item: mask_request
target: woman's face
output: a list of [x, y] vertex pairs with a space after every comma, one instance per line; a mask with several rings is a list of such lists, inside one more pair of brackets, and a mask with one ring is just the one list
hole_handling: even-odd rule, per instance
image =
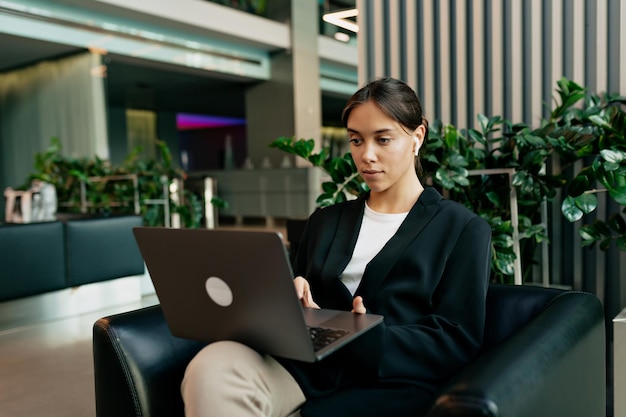
[[421, 145], [424, 134], [424, 126], [419, 126], [414, 132], [408, 132], [397, 122], [389, 117], [372, 101], [368, 101], [353, 108], [348, 117], [347, 124], [351, 153], [359, 173], [370, 188], [374, 194], [392, 190], [402, 190], [403, 186], [414, 187], [416, 177], [415, 167], [416, 137]]

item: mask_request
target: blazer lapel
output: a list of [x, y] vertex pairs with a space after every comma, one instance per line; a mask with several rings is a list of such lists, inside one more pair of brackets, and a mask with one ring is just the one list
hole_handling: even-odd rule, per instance
[[322, 275], [326, 281], [332, 280], [339, 282], [337, 278], [345, 268], [351, 258], [361, 226], [362, 218], [364, 210], [364, 203], [365, 197], [361, 197], [350, 204], [346, 205], [346, 208], [341, 212], [336, 231], [330, 248], [328, 257], [324, 265]]
[[409, 213], [394, 236], [390, 239], [380, 252], [372, 259], [366, 268], [363, 278], [355, 295], [360, 295], [366, 300], [371, 299], [374, 295], [379, 287], [385, 279], [390, 270], [396, 263], [404, 250], [416, 236], [420, 234], [433, 217], [438, 212], [438, 204], [442, 197], [433, 187], [427, 187]]

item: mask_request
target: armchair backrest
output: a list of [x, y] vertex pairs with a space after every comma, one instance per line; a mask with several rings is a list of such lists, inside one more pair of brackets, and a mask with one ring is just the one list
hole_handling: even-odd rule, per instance
[[486, 319], [482, 350], [482, 352], [500, 343], [533, 318], [542, 310], [547, 307], [552, 300], [565, 291], [558, 289], [552, 289], [530, 285], [518, 286], [503, 284], [491, 284], [488, 290], [486, 304]]

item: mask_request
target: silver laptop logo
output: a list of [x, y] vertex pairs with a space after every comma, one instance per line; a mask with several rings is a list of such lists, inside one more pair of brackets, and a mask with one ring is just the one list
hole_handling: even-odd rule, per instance
[[227, 307], [231, 305], [233, 300], [233, 295], [231, 289], [225, 281], [218, 277], [213, 276], [208, 278], [205, 283], [205, 288], [208, 295], [211, 299], [214, 302], [218, 305], [223, 307]]

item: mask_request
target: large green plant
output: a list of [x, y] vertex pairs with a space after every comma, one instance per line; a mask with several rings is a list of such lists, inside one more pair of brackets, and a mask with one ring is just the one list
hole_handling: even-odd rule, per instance
[[[170, 150], [164, 142], [155, 142], [160, 155], [156, 159], [146, 160], [140, 158], [141, 147], [134, 149], [120, 166], [114, 166], [108, 161], [97, 157], [91, 158], [73, 158], [63, 155], [58, 138], [52, 138], [50, 146], [45, 151], [34, 154], [34, 166], [35, 172], [31, 174], [23, 188], [27, 188], [31, 181], [37, 179], [53, 184], [56, 188], [59, 205], [58, 212], [81, 213], [81, 181], [85, 186], [85, 196], [88, 203], [88, 213], [104, 215], [134, 213], [135, 190], [131, 181], [93, 181], [93, 177], [105, 177], [137, 174], [140, 202], [152, 201], [170, 197], [167, 188], [172, 179], [185, 177], [183, 171], [173, 168]], [[170, 206], [173, 212], [180, 214], [182, 222], [186, 227], [199, 227], [202, 215], [202, 204], [196, 196], [185, 190], [182, 202], [178, 203], [170, 199]], [[160, 226], [164, 224], [164, 206], [157, 204], [141, 204], [140, 208], [145, 224], [151, 226]]]
[[[429, 127], [429, 136], [422, 154], [423, 178], [449, 197], [464, 204], [487, 220], [492, 228], [492, 277], [494, 281], [511, 282], [515, 262], [513, 229], [509, 199], [511, 190], [508, 175], [470, 175], [471, 170], [515, 169], [512, 183], [516, 190], [519, 213], [519, 239], [525, 280], [531, 272], [537, 245], [548, 238], [541, 215], [541, 205], [555, 197], [559, 188], [566, 187], [570, 195], [564, 202], [564, 215], [573, 221], [580, 217], [574, 206], [582, 213], [590, 213], [595, 207], [596, 179], [604, 185], [615, 202], [623, 206], [626, 193], [624, 177], [626, 158], [624, 143], [624, 98], [607, 97], [603, 100], [589, 95], [582, 87], [567, 79], [561, 79], [557, 86], [558, 97], [549, 118], [536, 128], [520, 123], [514, 123], [499, 116], [489, 118], [483, 115], [477, 115], [478, 129], [459, 129], [436, 119]], [[280, 137], [269, 145], [304, 158], [328, 173], [331, 179], [322, 185], [322, 192], [317, 201], [320, 206], [332, 204], [346, 200], [349, 194], [358, 195], [368, 188], [358, 176], [349, 153], [331, 159], [328, 147], [315, 152], [313, 140]], [[599, 220], [580, 229], [581, 236], [586, 245], [601, 239], [601, 248], [606, 250], [613, 239], [623, 251], [626, 223], [619, 213], [612, 216], [607, 224]], [[585, 160], [591, 157], [596, 158], [571, 181], [564, 174], [575, 162]], [[546, 169], [552, 158], [557, 158], [562, 169], [554, 174]]]
[[[78, 212], [80, 208], [81, 196], [80, 185], [81, 181], [88, 182], [90, 176], [102, 176], [113, 175], [114, 171], [108, 162], [97, 157], [92, 159], [84, 158], [73, 158], [62, 155], [59, 138], [53, 137], [49, 146], [45, 151], [34, 154], [34, 168], [35, 172], [30, 175], [25, 184], [21, 188], [26, 189], [30, 187], [31, 181], [36, 179], [55, 185], [58, 199], [61, 203], [60, 211]], [[93, 199], [106, 199], [107, 195], [92, 196]]]
[[574, 222], [595, 211], [598, 205], [597, 193], [606, 193], [617, 209], [608, 217], [607, 221], [597, 219], [583, 226], [579, 230], [584, 245], [593, 245], [598, 241], [601, 250], [607, 250], [614, 241], [620, 250], [626, 251], [626, 221], [624, 217], [626, 202], [626, 97], [615, 95], [590, 95], [581, 87], [573, 83], [563, 81], [559, 91], [562, 98], [573, 97], [583, 101], [583, 105], [579, 107], [574, 106], [557, 108], [552, 117], [560, 121], [557, 126], [561, 127], [563, 119], [576, 127], [579, 139], [579, 145], [576, 150], [576, 156], [583, 161], [584, 165], [568, 185], [568, 194], [561, 204], [562, 213], [569, 221]]

